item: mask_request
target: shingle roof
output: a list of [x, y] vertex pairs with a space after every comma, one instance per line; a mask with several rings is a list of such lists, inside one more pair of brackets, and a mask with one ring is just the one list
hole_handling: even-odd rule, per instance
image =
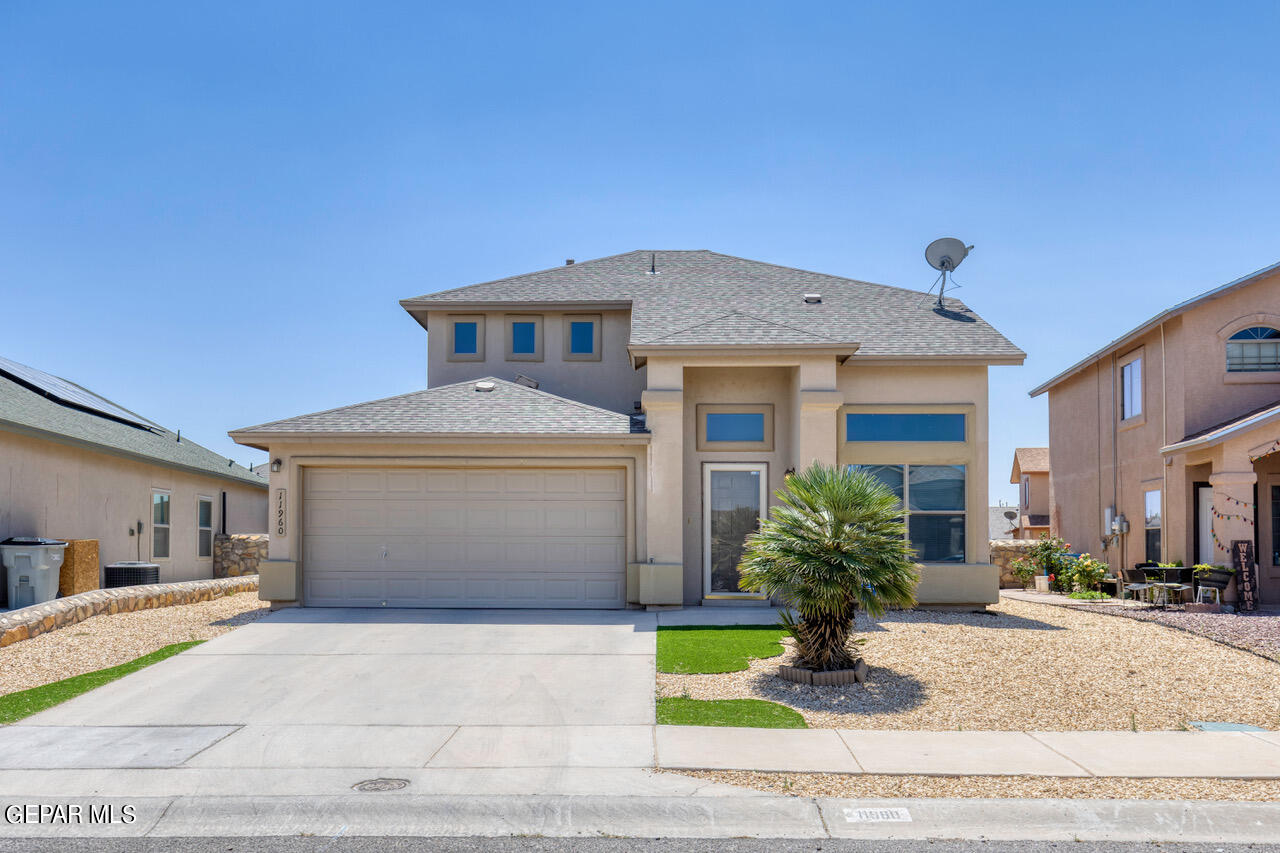
[[243, 467], [185, 437], [179, 442], [176, 434], [158, 426], [144, 428], [70, 407], [40, 394], [6, 376], [0, 376], [0, 430], [19, 432], [138, 459], [160, 465], [247, 483], [265, 488], [268, 481]]
[[[619, 436], [632, 433], [630, 416], [609, 411], [502, 380], [488, 377], [300, 416], [233, 431], [231, 435], [238, 441], [259, 434], [323, 434], [346, 433], [403, 435], [438, 434], [442, 435]], [[493, 383], [492, 391], [476, 390], [479, 383]]]
[[1048, 447], [1020, 447], [1015, 449], [1015, 456], [1022, 473], [1050, 472], [1050, 456]]
[[[631, 346], [680, 346], [799, 344], [822, 346], [858, 344], [858, 356], [961, 357], [1020, 362], [1025, 354], [957, 299], [946, 299], [944, 312], [934, 311], [934, 298], [925, 293], [770, 264], [706, 251], [652, 251], [642, 250], [434, 293], [400, 302], [409, 312], [467, 306], [543, 303], [631, 304]], [[805, 293], [821, 293], [821, 304], [805, 304]], [[651, 259], [658, 273], [649, 274]]]

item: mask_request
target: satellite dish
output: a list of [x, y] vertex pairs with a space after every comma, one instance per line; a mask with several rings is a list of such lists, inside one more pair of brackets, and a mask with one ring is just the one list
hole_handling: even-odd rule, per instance
[[946, 237], [935, 240], [928, 245], [925, 251], [926, 260], [932, 267], [940, 271], [952, 272], [967, 256], [974, 246], [966, 246], [963, 241], [955, 238]]
[[935, 311], [940, 313], [946, 310], [943, 299], [949, 276], [974, 247], [956, 238], [944, 237], [933, 241], [926, 247], [925, 256], [930, 266], [940, 271], [939, 279], [934, 283], [939, 285], [939, 289]]
[[1017, 515], [1016, 511], [1009, 510], [1004, 512], [1003, 515], [1006, 519], [1011, 521], [1016, 519]]

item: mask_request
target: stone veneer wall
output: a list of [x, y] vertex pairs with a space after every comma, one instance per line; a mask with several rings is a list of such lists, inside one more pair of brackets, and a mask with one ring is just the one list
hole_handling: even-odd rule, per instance
[[1000, 588], [1023, 588], [1023, 584], [1013, 572], [1012, 565], [1014, 560], [1028, 553], [1032, 547], [1037, 544], [1037, 540], [989, 540], [990, 551], [989, 562], [999, 567], [1000, 571]]
[[202, 580], [95, 590], [15, 610], [0, 614], [0, 648], [100, 615], [201, 602], [258, 589], [258, 577], [251, 577]]
[[269, 534], [216, 534], [214, 538], [213, 551], [213, 573], [215, 578], [235, 577], [258, 573], [260, 563], [267, 559], [269, 540]]

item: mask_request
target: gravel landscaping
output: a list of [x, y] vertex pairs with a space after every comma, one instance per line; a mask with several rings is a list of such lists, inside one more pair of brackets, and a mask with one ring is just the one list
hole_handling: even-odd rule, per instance
[[267, 604], [259, 599], [257, 592], [244, 592], [199, 603], [96, 616], [80, 623], [26, 640], [0, 649], [0, 695], [49, 683], [81, 674], [125, 663], [174, 643], [215, 637], [262, 617], [268, 612]]
[[1249, 650], [1274, 660], [1280, 661], [1280, 613], [1270, 612], [1238, 613], [1199, 613], [1149, 608], [1105, 606], [1077, 606], [1078, 609], [1165, 625], [1212, 639], [1223, 644]]
[[743, 771], [680, 771], [678, 775], [779, 794], [801, 797], [867, 798], [1041, 798], [1272, 801], [1280, 800], [1280, 780], [1245, 780], [1194, 778], [1139, 779], [1135, 778], [1069, 778], [1026, 776], [975, 776], [955, 777], [774, 773]]
[[790, 648], [781, 656], [752, 661], [746, 671], [717, 674], [657, 674], [659, 695], [708, 699], [755, 698], [777, 702], [799, 711], [809, 727], [914, 730], [1179, 730], [1192, 720], [1241, 723], [1280, 729], [1280, 664], [1151, 622], [1005, 599], [985, 613], [898, 611], [874, 622], [860, 615], [857, 628], [869, 641], [863, 650], [871, 671], [866, 684], [816, 688], [783, 682], [776, 677], [777, 667], [791, 658]]

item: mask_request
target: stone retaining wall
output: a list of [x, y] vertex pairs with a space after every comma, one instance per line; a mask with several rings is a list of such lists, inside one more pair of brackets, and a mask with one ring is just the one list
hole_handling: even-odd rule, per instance
[[18, 609], [0, 614], [0, 648], [100, 615], [201, 602], [258, 588], [258, 577], [251, 577], [203, 580], [96, 590]]
[[258, 573], [260, 563], [266, 560], [269, 544], [269, 534], [215, 534], [213, 546], [213, 574], [215, 578], [236, 577]]
[[999, 567], [1000, 571], [1000, 588], [1023, 588], [1023, 584], [1013, 572], [1012, 565], [1014, 560], [1026, 554], [1037, 544], [1038, 540], [1018, 540], [989, 540], [990, 551], [989, 562]]

